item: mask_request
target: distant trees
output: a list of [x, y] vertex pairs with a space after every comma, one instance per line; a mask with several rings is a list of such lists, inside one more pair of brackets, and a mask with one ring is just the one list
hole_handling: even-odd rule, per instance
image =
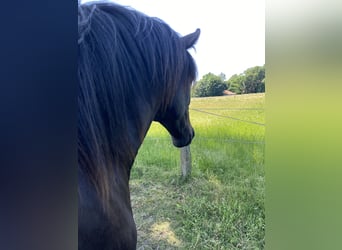
[[242, 74], [236, 75], [237, 74], [234, 75], [226, 82], [229, 90], [237, 94], [257, 93], [264, 92], [265, 92], [265, 66], [256, 66], [245, 70]]
[[245, 89], [244, 79], [245, 78], [241, 75], [234, 74], [230, 79], [226, 81], [227, 87], [228, 90], [237, 94], [243, 94]]
[[197, 82], [193, 90], [193, 95], [197, 97], [218, 96], [223, 95], [223, 91], [228, 88], [224, 80], [225, 77], [224, 74], [218, 76], [212, 73], [208, 73], [202, 77], [202, 79]]
[[227, 80], [225, 74], [221, 73], [218, 75], [211, 73], [204, 75], [201, 80], [196, 83], [193, 89], [193, 96], [199, 97], [212, 96], [218, 96], [223, 95], [223, 91], [227, 89], [232, 92], [239, 94], [256, 93], [265, 92], [265, 66], [254, 66], [256, 67], [249, 68], [240, 74], [235, 74]]

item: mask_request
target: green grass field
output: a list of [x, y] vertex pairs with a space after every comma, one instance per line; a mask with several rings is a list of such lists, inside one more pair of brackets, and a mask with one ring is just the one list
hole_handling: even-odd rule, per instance
[[264, 204], [265, 186], [264, 157], [265, 117], [264, 110], [265, 94], [251, 94], [247, 95], [203, 98], [192, 98], [190, 116], [196, 135], [191, 145], [192, 159], [192, 173], [190, 178], [184, 181], [180, 177], [180, 151], [172, 145], [170, 137], [164, 128], [157, 123], [153, 123], [135, 161], [131, 175], [130, 187], [134, 215], [138, 231], [138, 249], [263, 249], [265, 242], [265, 213]]

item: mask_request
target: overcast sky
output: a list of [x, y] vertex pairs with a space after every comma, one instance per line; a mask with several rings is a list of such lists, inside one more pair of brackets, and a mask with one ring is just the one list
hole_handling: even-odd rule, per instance
[[250, 67], [264, 65], [265, 61], [265, 0], [162, 0], [116, 0], [115, 2], [126, 6], [130, 6], [148, 15], [157, 17], [163, 20], [171, 26], [174, 30], [183, 35], [193, 32], [198, 28], [202, 29], [200, 39], [196, 46], [196, 51], [191, 52], [195, 59], [198, 67], [199, 79], [206, 73], [211, 72], [217, 74], [224, 72], [227, 78], [234, 74], [242, 73], [246, 69]]

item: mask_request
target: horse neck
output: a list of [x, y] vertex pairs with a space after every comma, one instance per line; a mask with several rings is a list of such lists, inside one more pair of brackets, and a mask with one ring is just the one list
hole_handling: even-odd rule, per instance
[[143, 141], [154, 118], [155, 114], [154, 108], [151, 108], [155, 105], [149, 105], [144, 104], [140, 105], [136, 105], [134, 112], [130, 112], [131, 114], [129, 115], [128, 124], [129, 138], [130, 148], [132, 149], [133, 155], [134, 156], [131, 160], [131, 164], [133, 164], [133, 162]]
[[127, 133], [129, 153], [125, 154], [126, 158], [121, 160], [121, 162], [125, 162], [125, 169], [128, 170], [128, 178], [129, 180], [130, 171], [135, 159], [139, 149], [142, 144], [147, 133], [156, 115], [162, 104], [163, 97], [159, 91], [151, 91], [147, 92], [141, 91], [141, 96], [134, 96], [134, 99], [126, 102], [127, 111], [126, 114], [126, 126], [125, 130]]

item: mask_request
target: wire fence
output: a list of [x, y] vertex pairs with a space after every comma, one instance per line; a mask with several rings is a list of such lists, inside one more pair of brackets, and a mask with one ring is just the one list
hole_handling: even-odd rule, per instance
[[[225, 118], [237, 121], [243, 122], [260, 126], [266, 126], [266, 124], [253, 121], [250, 121], [230, 116], [218, 114], [206, 111], [207, 110], [246, 110], [250, 111], [253, 110], [262, 111], [266, 109], [262, 108], [203, 108], [199, 109], [195, 108], [190, 108], [190, 110], [191, 110], [205, 114], [223, 118]], [[211, 137], [206, 137], [200, 136], [202, 137], [195, 137], [195, 141], [209, 141], [214, 140], [218, 142], [234, 143], [251, 144], [259, 144], [264, 145], [266, 141], [262, 140], [247, 140], [231, 139], [227, 138]], [[153, 137], [149, 136], [145, 138], [145, 141], [155, 142], [158, 141], [170, 141], [170, 137]]]
[[[266, 126], [266, 124], [253, 121], [250, 121], [234, 117], [218, 114], [206, 111], [207, 110], [239, 110], [239, 111], [243, 110], [247, 110], [249, 111], [254, 110], [261, 111], [265, 109], [263, 108], [203, 108], [199, 109], [195, 108], [190, 108], [190, 110], [218, 117], [225, 118], [242, 122], [261, 126]], [[209, 137], [204, 137], [200, 136], [202, 137], [195, 137], [195, 141], [206, 141], [215, 140], [216, 142], [231, 143], [253, 144], [259, 144], [263, 145], [266, 143], [262, 140], [242, 140], [229, 138]], [[170, 138], [168, 137], [147, 137], [146, 136], [145, 141], [164, 141], [168, 140], [169, 142]]]
[[[265, 144], [265, 142], [260, 140], [254, 140], [256, 141], [248, 140], [242, 140], [225, 138], [211, 137], [195, 137], [194, 141], [210, 141], [214, 140], [217, 142], [235, 143], [250, 144]], [[146, 137], [144, 141], [149, 141], [153, 142], [160, 141], [168, 141], [172, 140], [168, 137]]]
[[[189, 109], [194, 111], [203, 113], [215, 116], [220, 117], [226, 118], [238, 121], [261, 126], [266, 126], [266, 124], [252, 121], [250, 121], [238, 118], [230, 116], [222, 115], [206, 111], [203, 109], [201, 109], [191, 108]], [[245, 110], [247, 110], [246, 108]]]
[[240, 110], [238, 111], [245, 110], [249, 110], [247, 111], [253, 110], [255, 110], [262, 111], [266, 109], [262, 108], [201, 108], [198, 110]]

